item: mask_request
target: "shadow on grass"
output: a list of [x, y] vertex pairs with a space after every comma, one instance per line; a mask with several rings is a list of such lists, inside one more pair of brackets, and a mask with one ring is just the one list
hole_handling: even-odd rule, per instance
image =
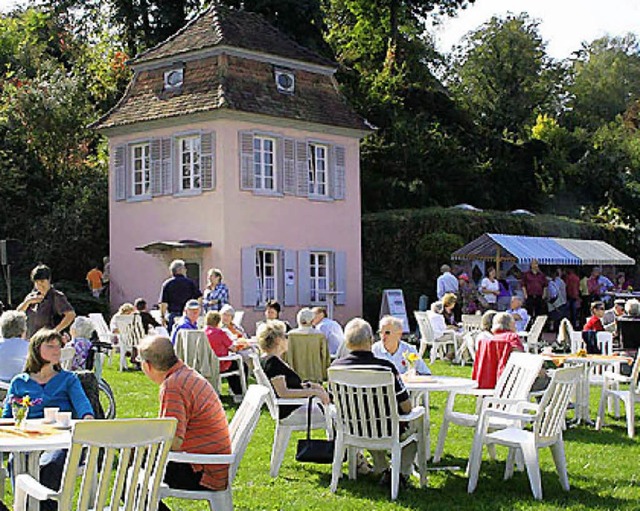
[[626, 425], [609, 424], [599, 431], [597, 431], [592, 427], [579, 427], [567, 430], [564, 434], [565, 441], [574, 442], [579, 442], [582, 444], [596, 444], [633, 446], [638, 445], [638, 440], [629, 438], [627, 434]]

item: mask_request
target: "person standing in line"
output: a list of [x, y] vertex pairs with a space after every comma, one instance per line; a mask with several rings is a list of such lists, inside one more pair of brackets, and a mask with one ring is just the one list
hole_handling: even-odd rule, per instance
[[565, 273], [564, 278], [566, 289], [568, 309], [569, 319], [574, 329], [578, 329], [578, 310], [580, 299], [580, 279], [573, 268], [568, 268]]
[[187, 301], [194, 299], [201, 302], [202, 294], [198, 286], [194, 281], [187, 277], [186, 263], [180, 259], [176, 259], [171, 262], [169, 267], [173, 277], [166, 280], [162, 285], [160, 300], [160, 309], [162, 317], [169, 334], [172, 332], [175, 320], [182, 315]]
[[522, 288], [525, 300], [525, 306], [531, 317], [534, 318], [545, 313], [545, 306], [543, 297], [547, 284], [546, 276], [540, 271], [538, 261], [533, 259], [530, 265], [530, 270], [524, 273], [522, 277]]
[[500, 293], [500, 286], [499, 282], [496, 278], [496, 271], [494, 267], [489, 267], [485, 277], [481, 282], [479, 290], [487, 304], [489, 309], [495, 309], [497, 306], [497, 300]]
[[441, 273], [437, 280], [437, 296], [438, 300], [442, 300], [442, 299], [446, 293], [450, 293], [457, 294], [459, 289], [458, 279], [451, 273], [451, 269], [449, 265], [443, 264], [440, 269]]
[[34, 285], [34, 290], [26, 296], [22, 303], [18, 305], [17, 310], [27, 313], [27, 337], [31, 338], [33, 334], [42, 328], [53, 329], [60, 333], [70, 326], [76, 317], [76, 313], [64, 294], [53, 287], [51, 283], [51, 271], [48, 266], [41, 264], [32, 269], [31, 278]]

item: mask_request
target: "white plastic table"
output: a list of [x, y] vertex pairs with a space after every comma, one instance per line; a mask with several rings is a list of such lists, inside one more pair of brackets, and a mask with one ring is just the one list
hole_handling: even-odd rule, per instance
[[[0, 453], [14, 453], [14, 474], [28, 473], [39, 481], [39, 454], [44, 451], [48, 451], [69, 448], [71, 444], [71, 429], [57, 430], [50, 426], [44, 425], [41, 419], [27, 420], [27, 431], [18, 430], [13, 426], [3, 425], [0, 421]], [[29, 509], [37, 509], [36, 505], [30, 504]], [[37, 434], [38, 429], [47, 434]], [[26, 456], [27, 453], [34, 453], [30, 456]]]
[[478, 387], [478, 383], [472, 379], [459, 377], [445, 376], [417, 376], [413, 378], [408, 378], [403, 375], [403, 380], [405, 385], [411, 396], [414, 406], [422, 398], [425, 409], [424, 424], [427, 452], [427, 460], [431, 459], [430, 421], [429, 392], [446, 392], [472, 390]]

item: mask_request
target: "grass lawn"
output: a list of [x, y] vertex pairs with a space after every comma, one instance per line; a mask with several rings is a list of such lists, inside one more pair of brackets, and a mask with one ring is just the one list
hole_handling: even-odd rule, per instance
[[[512, 480], [505, 483], [502, 479], [506, 451], [498, 448], [498, 461], [490, 462], [485, 451], [478, 488], [473, 495], [466, 494], [467, 481], [463, 471], [434, 471], [429, 473], [428, 487], [421, 489], [417, 488], [417, 480], [412, 480], [413, 487], [401, 492], [395, 504], [389, 501], [389, 491], [378, 486], [376, 476], [360, 476], [355, 482], [343, 477], [335, 494], [329, 492], [330, 466], [297, 463], [294, 458], [295, 440], [302, 435], [294, 436], [277, 479], [270, 479], [269, 464], [274, 425], [265, 407], [259, 424], [242, 461], [234, 486], [234, 508], [241, 510], [359, 510], [363, 509], [390, 510], [583, 510], [640, 510], [640, 440], [627, 438], [625, 422], [608, 417], [606, 428], [599, 432], [587, 427], [572, 428], [564, 434], [571, 491], [566, 494], [560, 487], [549, 450], [542, 450], [540, 458], [544, 498], [542, 502], [534, 501], [525, 472], [516, 472]], [[115, 362], [111, 367], [106, 367], [105, 375], [116, 395], [119, 417], [155, 417], [158, 409], [157, 387], [140, 372], [118, 373]], [[445, 446], [445, 456], [438, 466], [465, 466], [471, 446], [472, 429], [452, 425]], [[433, 393], [431, 398], [432, 414], [432, 449], [434, 449], [444, 405], [444, 393]], [[470, 367], [457, 367], [438, 361], [432, 368], [434, 373], [469, 377]], [[207, 503], [167, 500], [172, 510], [209, 510]], [[223, 402], [230, 418], [236, 407], [226, 395], [226, 383]], [[597, 388], [592, 394], [592, 411], [596, 412], [599, 395]], [[466, 404], [472, 409], [473, 403], [469, 399]]]

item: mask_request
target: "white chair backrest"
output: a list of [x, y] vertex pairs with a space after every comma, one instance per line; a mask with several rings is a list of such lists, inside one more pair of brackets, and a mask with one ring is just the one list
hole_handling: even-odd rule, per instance
[[578, 366], [557, 369], [553, 375], [551, 381], [540, 402], [536, 420], [533, 425], [533, 430], [537, 440], [553, 439], [560, 435], [565, 425], [565, 418], [566, 410], [578, 380], [581, 377], [582, 367]]
[[132, 314], [128, 315], [119, 315], [115, 317], [115, 324], [118, 329], [121, 343], [126, 346], [137, 346], [141, 340], [145, 335], [140, 315], [136, 314]]
[[[629, 391], [636, 394], [636, 399], [640, 398], [640, 352], [636, 353], [636, 358], [631, 371]], [[631, 411], [627, 413], [632, 413]]]
[[72, 365], [73, 359], [76, 353], [74, 346], [64, 346], [61, 351], [60, 366], [61, 364], [62, 369], [69, 371]]
[[526, 353], [512, 352], [502, 373], [496, 384], [494, 391], [494, 397], [512, 399], [527, 400], [532, 386], [543, 365], [544, 359], [541, 355], [535, 355]]
[[158, 309], [154, 309], [150, 311], [151, 316], [159, 323], [161, 324], [163, 319], [162, 316], [161, 311]]
[[613, 332], [602, 331], [596, 333], [596, 340], [601, 349], [601, 353], [604, 355], [613, 355]]
[[464, 333], [470, 333], [475, 334], [481, 330], [481, 324], [482, 316], [474, 314], [462, 314], [462, 326]]
[[275, 421], [279, 421], [279, 412], [278, 408], [277, 397], [269, 379], [262, 368], [258, 355], [251, 352], [250, 356], [252, 363], [254, 375], [258, 384], [263, 386], [268, 389], [268, 394], [266, 397], [266, 403], [272, 417]]
[[245, 311], [241, 310], [237, 310], [234, 314], [233, 319], [233, 323], [238, 326], [241, 327], [245, 313]]
[[[72, 436], [72, 445], [67, 457], [58, 503], [59, 509], [79, 511], [117, 509], [144, 511], [156, 510], [159, 502], [159, 490], [177, 423], [174, 418], [160, 419], [146, 418], [90, 421], [80, 421], [75, 424]], [[86, 448], [86, 453], [81, 490], [77, 506], [73, 507], [75, 483], [80, 471], [82, 453]], [[95, 499], [91, 498], [93, 492], [87, 490], [94, 487], [98, 490]]]
[[268, 396], [269, 390], [262, 385], [250, 385], [239, 408], [236, 412], [229, 426], [229, 433], [231, 440], [231, 452], [236, 456], [234, 462], [229, 468], [229, 486], [233, 482], [237, 469], [260, 418], [260, 411]]
[[351, 437], [374, 440], [398, 438], [399, 426], [397, 407], [394, 386], [394, 377], [392, 371], [374, 370], [368, 368], [352, 366], [348, 367], [329, 367], [329, 388], [334, 400], [338, 430]]
[[472, 359], [475, 360], [476, 354], [476, 345], [475, 336], [477, 332], [472, 333], [470, 332], [464, 335], [463, 339]]
[[419, 329], [421, 336], [421, 341], [430, 343], [435, 340], [435, 334], [428, 315], [427, 311], [414, 311], [414, 315], [416, 319]]
[[106, 342], [111, 342], [111, 333], [109, 327], [106, 322], [102, 313], [89, 313], [88, 316], [94, 327], [101, 341]]
[[533, 339], [536, 343], [542, 333], [545, 324], [547, 320], [547, 315], [542, 315], [536, 317], [532, 326], [531, 327], [527, 340], [530, 341]]

